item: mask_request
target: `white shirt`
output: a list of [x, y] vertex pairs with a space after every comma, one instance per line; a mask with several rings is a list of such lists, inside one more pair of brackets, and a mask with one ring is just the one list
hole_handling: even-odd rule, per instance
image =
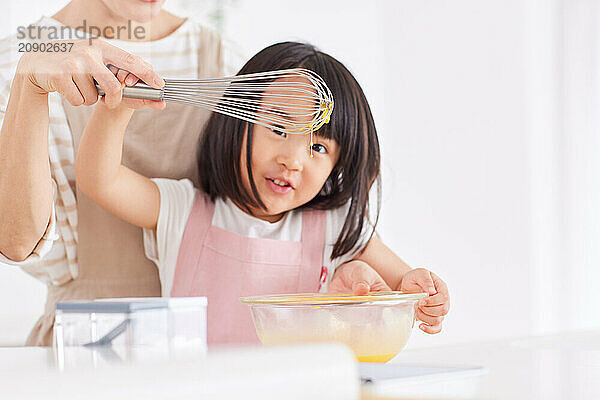
[[[161, 282], [162, 293], [168, 297], [171, 292], [178, 255], [184, 232], [195, 198], [195, 189], [188, 179], [177, 180], [169, 179], [153, 179], [160, 191], [160, 209], [156, 230], [143, 230], [145, 255], [157, 265]], [[288, 212], [279, 221], [272, 223], [254, 217], [245, 213], [230, 200], [216, 199], [212, 225], [219, 228], [247, 237], [271, 239], [285, 241], [301, 241], [302, 225], [302, 212], [293, 210]], [[330, 259], [334, 245], [344, 224], [349, 206], [349, 202], [345, 206], [326, 211], [326, 221], [325, 244], [322, 260], [328, 271], [327, 279], [320, 290], [325, 292], [336, 267], [352, 259], [359, 251], [363, 249], [370, 234], [371, 225], [365, 221], [361, 238], [351, 253], [346, 254], [333, 260]]]

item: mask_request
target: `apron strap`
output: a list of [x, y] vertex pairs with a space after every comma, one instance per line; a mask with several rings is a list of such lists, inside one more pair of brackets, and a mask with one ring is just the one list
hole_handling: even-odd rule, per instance
[[299, 292], [312, 293], [319, 291], [323, 264], [323, 256], [325, 244], [326, 218], [327, 215], [325, 210], [304, 210], [302, 213], [302, 267], [299, 276], [299, 282], [298, 286]]
[[189, 278], [194, 276], [199, 264], [199, 258], [203, 252], [198, 251], [198, 247], [203, 245], [208, 231], [211, 225], [214, 212], [214, 204], [204, 192], [195, 189], [195, 197], [191, 212], [188, 218], [180, 246], [171, 294], [176, 293], [180, 295], [191, 292], [194, 279]]

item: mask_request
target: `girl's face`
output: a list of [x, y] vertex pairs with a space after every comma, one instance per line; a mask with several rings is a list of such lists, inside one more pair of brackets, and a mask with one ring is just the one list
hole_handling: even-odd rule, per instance
[[109, 10], [119, 17], [124, 19], [131, 20], [141, 23], [148, 22], [158, 15], [162, 7], [166, 0], [101, 0]]
[[[251, 208], [251, 212], [255, 217], [272, 222], [278, 221], [285, 212], [301, 206], [313, 199], [321, 190], [337, 161], [339, 154], [338, 144], [333, 140], [313, 135], [312, 158], [309, 149], [310, 135], [298, 134], [287, 134], [254, 124], [251, 159], [253, 179], [259, 195], [267, 209]], [[248, 192], [252, 194], [246, 164], [246, 157], [247, 129], [242, 146], [240, 163], [243, 182]]]

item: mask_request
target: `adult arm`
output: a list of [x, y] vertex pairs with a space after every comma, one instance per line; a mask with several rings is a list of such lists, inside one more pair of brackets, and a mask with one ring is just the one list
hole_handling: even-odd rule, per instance
[[0, 135], [0, 199], [0, 252], [8, 258], [15, 261], [22, 261], [29, 255], [45, 231], [49, 221], [53, 199], [53, 193], [48, 154], [48, 127], [49, 123], [48, 106], [48, 95], [37, 89], [27, 81], [26, 77], [18, 74], [13, 81], [10, 97]]
[[114, 108], [121, 102], [121, 86], [119, 80], [106, 66], [110, 64], [127, 71], [154, 87], [160, 87], [165, 83], [153, 70], [151, 66], [140, 58], [98, 39], [90, 45], [87, 40], [77, 41], [69, 53], [27, 53], [19, 60], [0, 134], [0, 253], [14, 261], [23, 261], [32, 251], [46, 230], [53, 206], [53, 193], [48, 153], [48, 131], [49, 127], [48, 92], [60, 92], [74, 106], [94, 104], [98, 98], [94, 78], [106, 93], [106, 106]]

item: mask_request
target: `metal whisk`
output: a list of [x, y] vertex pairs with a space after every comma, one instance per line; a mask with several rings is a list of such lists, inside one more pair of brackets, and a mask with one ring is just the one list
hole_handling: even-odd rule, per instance
[[[298, 68], [211, 79], [193, 80], [185, 80], [165, 79], [165, 86], [161, 89], [156, 89], [141, 83], [123, 89], [123, 97], [130, 98], [155, 100], [181, 103], [204, 108], [249, 122], [257, 124], [279, 131], [292, 134], [307, 134], [317, 130], [324, 124], [328, 123], [334, 104], [332, 93], [320, 76], [309, 70]], [[100, 96], [104, 95], [103, 89], [96, 85]]]

